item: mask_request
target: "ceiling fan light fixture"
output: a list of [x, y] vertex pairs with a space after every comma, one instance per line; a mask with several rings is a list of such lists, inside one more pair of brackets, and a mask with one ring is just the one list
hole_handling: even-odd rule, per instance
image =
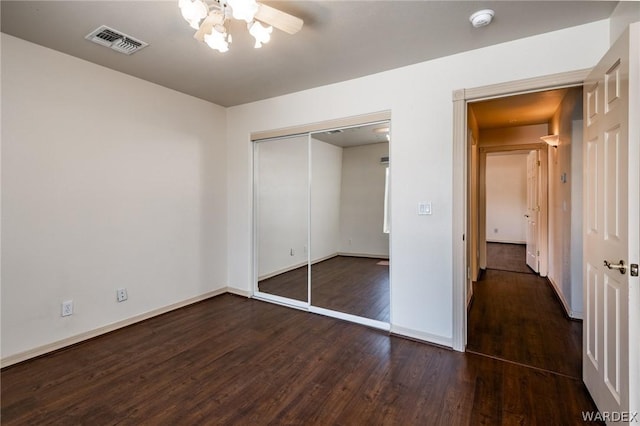
[[483, 9], [485, 10], [480, 10], [474, 13], [470, 16], [469, 20], [473, 26], [473, 27], [477, 28], [489, 25], [492, 21], [495, 15], [494, 11], [490, 9]]
[[231, 7], [233, 14], [234, 19], [243, 20], [250, 24], [253, 21], [255, 16], [258, 11], [259, 6], [256, 0], [227, 0], [227, 4]]
[[199, 27], [200, 21], [206, 17], [208, 13], [208, 8], [206, 4], [201, 0], [179, 0], [179, 6], [182, 15], [185, 20], [189, 23], [191, 27], [197, 30]]
[[205, 34], [204, 39], [205, 42], [209, 47], [222, 53], [229, 51], [229, 43], [227, 40], [227, 32], [221, 32], [214, 28], [210, 34]]
[[254, 37], [255, 41], [254, 48], [260, 48], [263, 43], [268, 43], [270, 40], [271, 34], [273, 30], [272, 26], [265, 27], [259, 21], [254, 21], [248, 25], [249, 33]]
[[296, 34], [302, 27], [303, 21], [299, 18], [254, 0], [178, 0], [178, 5], [183, 17], [196, 31], [193, 37], [197, 40], [205, 43], [215, 50], [222, 52], [228, 52], [232, 37], [228, 30], [228, 24], [235, 19], [246, 21], [248, 31], [255, 39], [255, 48], [260, 48], [265, 43], [269, 42], [274, 27], [279, 29], [289, 34]]

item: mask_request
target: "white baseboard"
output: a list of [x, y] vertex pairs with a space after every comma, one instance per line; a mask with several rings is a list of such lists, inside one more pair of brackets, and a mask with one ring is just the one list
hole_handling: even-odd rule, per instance
[[424, 332], [406, 328], [398, 326], [391, 324], [391, 333], [394, 334], [429, 343], [432, 343], [440, 346], [444, 346], [449, 348], [453, 348], [453, 341], [451, 337], [446, 337]]
[[[0, 368], [2, 368], [61, 349], [81, 342], [142, 321], [210, 298], [216, 296], [229, 292], [231, 292], [227, 286], [195, 297], [160, 308], [95, 329], [32, 349], [16, 354], [5, 357], [0, 360]], [[239, 289], [233, 289], [240, 291]]]
[[285, 273], [299, 268], [307, 265], [309, 263], [306, 261], [299, 263], [280, 269], [263, 275], [258, 277], [258, 281], [264, 280]]
[[233, 287], [226, 287], [226, 292], [237, 295], [249, 298], [252, 296], [252, 292], [250, 291], [245, 290]]
[[504, 240], [490, 239], [492, 240], [487, 239], [486, 242], [489, 243], [496, 243], [511, 244], [526, 245], [526, 241], [520, 241], [508, 240]]
[[[291, 271], [307, 265], [309, 263], [305, 260], [304, 262], [298, 263], [263, 275], [258, 277], [258, 281], [260, 281]], [[340, 254], [338, 253], [334, 253], [315, 259], [311, 261], [312, 265], [319, 263], [337, 256]]]
[[572, 319], [581, 320], [583, 320], [583, 312], [581, 311], [575, 311], [571, 310], [569, 315]]
[[566, 315], [574, 319], [582, 319], [582, 312], [572, 311], [563, 294], [560, 290], [558, 286], [553, 279], [548, 275], [547, 278], [551, 284], [554, 291], [559, 300], [560, 300]]
[[[379, 258], [380, 259], [389, 260], [389, 255], [358, 253], [337, 252], [312, 260], [311, 263], [313, 265], [325, 261], [337, 256], [354, 257]], [[271, 272], [270, 272], [258, 277], [258, 281], [260, 281], [271, 278], [276, 276], [305, 266], [309, 263], [305, 261]]]
[[340, 256], [351, 257], [356, 257], [375, 258], [380, 259], [389, 260], [390, 256], [388, 255], [378, 254], [356, 253], [344, 252], [340, 252], [336, 254]]

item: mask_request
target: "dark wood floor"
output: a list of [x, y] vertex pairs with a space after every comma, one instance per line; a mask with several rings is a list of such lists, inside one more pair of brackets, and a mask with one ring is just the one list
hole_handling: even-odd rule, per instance
[[534, 271], [526, 265], [526, 245], [522, 244], [517, 244], [495, 243], [487, 242], [487, 269], [492, 269], [516, 272], [534, 274]]
[[[357, 257], [337, 256], [330, 259], [312, 265], [311, 277], [312, 287], [311, 304], [315, 306], [386, 322], [390, 322], [389, 265], [379, 265], [380, 259]], [[264, 292], [298, 300], [307, 300], [307, 268], [303, 267], [259, 282], [259, 289]]]
[[304, 266], [263, 280], [258, 281], [258, 289], [262, 292], [305, 302], [308, 301], [308, 266]]
[[355, 324], [232, 295], [223, 295], [114, 332], [47, 356], [4, 369], [1, 374], [1, 416], [4, 425], [44, 424], [129, 425], [281, 424], [308, 425], [363, 425], [367, 424], [410, 425], [565, 425], [582, 424], [581, 412], [595, 409], [580, 380], [468, 353], [460, 353], [392, 336]]
[[468, 350], [578, 378], [582, 377], [582, 323], [568, 319], [547, 280], [536, 275], [493, 270], [487, 270], [482, 279], [474, 284], [473, 302], [468, 317]]

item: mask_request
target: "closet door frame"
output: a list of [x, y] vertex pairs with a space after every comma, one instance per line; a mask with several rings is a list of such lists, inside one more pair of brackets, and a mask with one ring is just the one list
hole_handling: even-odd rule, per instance
[[[393, 313], [390, 305], [390, 322], [385, 322], [319, 307], [313, 306], [311, 298], [312, 277], [311, 272], [312, 267], [311, 256], [311, 193], [313, 185], [312, 178], [311, 138], [313, 133], [329, 131], [379, 123], [391, 123], [391, 111], [383, 111], [374, 113], [326, 121], [304, 125], [251, 133], [250, 137], [252, 150], [252, 270], [252, 282], [251, 297], [264, 301], [356, 323], [390, 332]], [[256, 152], [258, 144], [281, 138], [307, 136], [307, 168], [308, 174], [307, 207], [307, 301], [305, 302], [259, 291], [258, 284], [258, 246], [257, 242], [258, 230], [258, 190], [259, 186], [257, 169]]]

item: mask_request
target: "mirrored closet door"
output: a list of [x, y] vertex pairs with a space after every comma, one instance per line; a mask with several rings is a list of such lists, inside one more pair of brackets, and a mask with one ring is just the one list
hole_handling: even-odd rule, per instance
[[281, 299], [308, 304], [308, 243], [309, 199], [309, 163], [308, 136], [281, 138], [254, 143], [254, 194], [255, 252], [257, 275], [257, 291], [272, 296], [277, 300]]
[[312, 178], [311, 191], [311, 306], [382, 322], [389, 323], [389, 229], [386, 211], [388, 192], [389, 144], [389, 122], [312, 133], [310, 146]]
[[254, 241], [257, 297], [308, 309], [313, 312], [334, 316], [387, 329], [390, 321], [389, 244], [389, 121], [310, 133], [302, 136], [271, 139], [254, 142]]

